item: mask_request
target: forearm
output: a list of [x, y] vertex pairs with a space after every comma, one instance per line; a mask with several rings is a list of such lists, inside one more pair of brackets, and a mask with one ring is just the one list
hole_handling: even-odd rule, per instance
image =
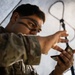
[[41, 53], [46, 54], [47, 54], [50, 49], [51, 49], [55, 42], [56, 41], [52, 38], [54, 38], [53, 35], [49, 35], [51, 36], [41, 37], [39, 36], [37, 37], [41, 47]]

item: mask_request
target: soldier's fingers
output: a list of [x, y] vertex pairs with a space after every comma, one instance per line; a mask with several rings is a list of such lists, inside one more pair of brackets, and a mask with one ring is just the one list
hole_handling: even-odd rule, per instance
[[65, 32], [61, 34], [61, 37], [67, 37], [69, 35]]
[[58, 51], [61, 52], [64, 50], [60, 47], [56, 45], [55, 46], [54, 44], [53, 49]]
[[69, 51], [63, 51], [62, 54], [64, 57], [68, 58], [69, 61], [72, 57], [73, 59], [73, 53]]
[[57, 60], [59, 65], [61, 66], [62, 64], [62, 67], [65, 67], [65, 65], [61, 59], [59, 55], [57, 58]]
[[60, 38], [58, 41], [59, 42], [63, 43], [67, 43], [68, 41], [68, 40]]

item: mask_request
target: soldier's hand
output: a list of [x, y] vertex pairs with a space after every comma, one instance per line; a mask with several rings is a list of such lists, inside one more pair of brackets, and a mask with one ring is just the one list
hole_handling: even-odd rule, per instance
[[65, 37], [69, 35], [65, 32], [67, 31], [59, 31], [55, 33], [55, 34], [47, 36], [48, 37], [44, 37], [40, 38], [39, 42], [40, 42], [41, 47], [41, 51], [43, 54], [47, 54], [51, 47], [52, 48], [53, 48], [55, 44], [61, 42], [61, 43], [68, 42], [68, 40], [60, 38], [63, 37]]
[[62, 75], [64, 71], [65, 71], [73, 65], [73, 51], [72, 53], [69, 49], [68, 51], [62, 51], [59, 57], [57, 57], [57, 64], [54, 71], [55, 75]]

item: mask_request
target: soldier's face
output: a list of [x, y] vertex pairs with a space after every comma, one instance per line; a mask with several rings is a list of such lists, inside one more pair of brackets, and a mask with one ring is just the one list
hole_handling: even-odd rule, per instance
[[29, 35], [29, 34], [33, 34], [34, 35], [41, 31], [41, 28], [43, 24], [43, 20], [42, 20], [35, 15], [31, 15], [33, 16], [28, 16], [20, 17], [15, 23], [12, 28], [13, 30], [12, 31], [16, 33], [21, 33]]

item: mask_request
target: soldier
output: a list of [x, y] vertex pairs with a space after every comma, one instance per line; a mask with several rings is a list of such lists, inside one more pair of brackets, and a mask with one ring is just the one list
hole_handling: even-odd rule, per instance
[[[38, 6], [29, 4], [23, 4], [19, 6], [13, 11], [9, 24], [8, 22], [8, 24], [5, 28], [1, 27], [0, 28], [0, 75], [30, 75], [29, 73], [23, 72], [25, 71], [23, 66], [24, 64], [27, 65], [32, 65], [39, 64], [41, 55], [41, 53], [46, 54], [47, 54], [50, 48], [54, 48], [58, 50], [59, 51], [61, 51], [61, 53], [60, 57], [65, 60], [64, 61], [67, 66], [64, 65], [64, 67], [61, 65], [63, 65], [61, 60], [59, 59], [58, 58], [58, 62], [60, 62], [59, 66], [57, 63], [55, 70], [50, 74], [52, 75], [54, 72], [54, 75], [62, 75], [65, 70], [72, 66], [73, 60], [73, 53], [68, 52], [64, 51], [59, 47], [55, 48], [55, 45], [53, 44], [60, 42], [67, 42], [69, 41], [65, 39], [61, 39], [61, 37], [65, 37], [69, 35], [65, 33], [67, 32], [65, 31], [59, 31], [52, 35], [50, 35], [45, 37], [37, 36], [33, 36], [36, 34], [41, 31], [42, 24], [45, 22], [45, 14], [40, 10]], [[62, 67], [63, 67], [61, 71], [58, 70]], [[70, 63], [66, 63], [68, 62], [70, 61]]]

